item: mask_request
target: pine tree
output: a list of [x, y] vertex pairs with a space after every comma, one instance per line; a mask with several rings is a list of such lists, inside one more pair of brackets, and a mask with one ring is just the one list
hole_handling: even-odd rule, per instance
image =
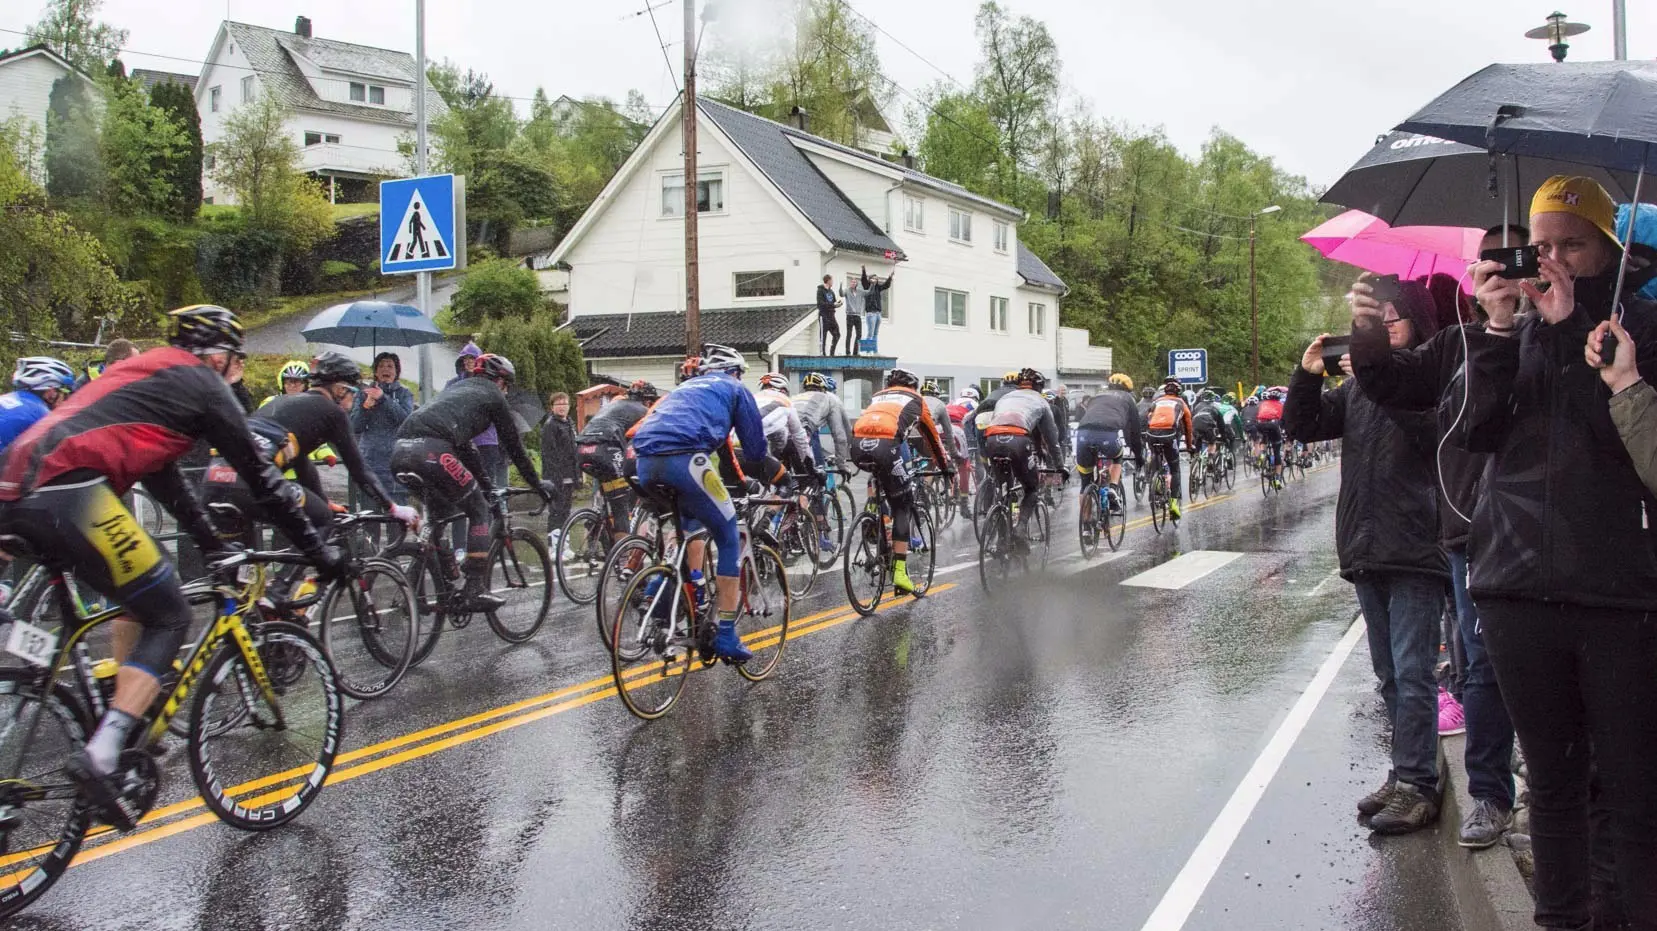
[[103, 174], [99, 138], [99, 112], [84, 79], [79, 74], [69, 74], [55, 82], [49, 97], [45, 155], [48, 194], [57, 201], [96, 197], [102, 194]]
[[199, 116], [192, 91], [184, 85], [171, 81], [153, 85], [150, 91], [150, 105], [164, 111], [183, 133], [187, 144], [169, 160], [165, 173], [172, 192], [167, 211], [169, 216], [184, 222], [196, 216], [202, 203], [203, 144]]

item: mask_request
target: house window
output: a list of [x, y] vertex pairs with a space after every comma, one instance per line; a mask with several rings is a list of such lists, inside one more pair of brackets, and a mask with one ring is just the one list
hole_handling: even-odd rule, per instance
[[1003, 253], [1008, 252], [1009, 226], [1006, 222], [996, 221], [993, 225], [993, 247], [996, 252]]
[[254, 96], [254, 76], [250, 75], [241, 78], [241, 103], [252, 103]]
[[739, 272], [734, 273], [734, 296], [739, 299], [752, 298], [779, 297], [784, 294], [784, 272], [780, 270], [767, 271]]
[[210, 89], [210, 111], [215, 113], [220, 111], [221, 99], [221, 87], [215, 86]]
[[1029, 334], [1033, 336], [1043, 336], [1045, 332], [1045, 304], [1039, 303], [1029, 303], [1028, 308], [1028, 326]]
[[934, 317], [935, 325], [944, 327], [965, 328], [967, 324], [967, 305], [968, 295], [964, 292], [942, 289], [935, 289]]
[[970, 244], [972, 240], [971, 214], [951, 208], [950, 213], [950, 237], [953, 241]]
[[336, 144], [340, 142], [340, 136], [336, 134], [306, 131], [304, 134], [304, 145], [309, 146], [326, 143], [329, 144]]
[[385, 88], [381, 86], [369, 86], [369, 103], [376, 105], [385, 105]]
[[365, 84], [354, 82], [349, 82], [349, 99], [354, 102], [366, 102], [367, 88]]
[[[725, 207], [723, 197], [723, 171], [710, 171], [698, 173], [697, 190], [698, 213], [723, 213]], [[683, 173], [662, 175], [662, 194], [661, 217], [683, 217], [684, 197]]]
[[1001, 297], [990, 297], [989, 330], [996, 332], [1008, 332], [1009, 299]]
[[936, 383], [939, 392], [938, 396], [946, 401], [954, 396], [953, 382], [953, 378], [949, 377], [935, 376], [922, 376], [923, 384], [927, 381], [931, 381]]
[[920, 233], [924, 233], [924, 207], [925, 203], [923, 199], [904, 194], [904, 226], [906, 230]]

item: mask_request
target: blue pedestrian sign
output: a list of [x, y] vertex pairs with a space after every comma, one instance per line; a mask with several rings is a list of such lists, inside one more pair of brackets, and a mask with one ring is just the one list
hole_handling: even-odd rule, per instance
[[381, 182], [380, 188], [380, 206], [381, 274], [392, 274], [447, 270], [456, 268], [456, 241], [455, 175], [445, 174]]
[[1206, 349], [1176, 349], [1168, 352], [1168, 376], [1184, 384], [1206, 384], [1209, 379], [1207, 353]]

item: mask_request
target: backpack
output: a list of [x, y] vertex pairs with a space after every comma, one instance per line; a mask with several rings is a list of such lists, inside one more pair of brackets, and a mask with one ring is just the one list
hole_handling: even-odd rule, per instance
[[1283, 412], [1283, 405], [1281, 401], [1270, 399], [1264, 399], [1258, 407], [1257, 420], [1263, 422], [1275, 422], [1281, 420]]
[[1154, 401], [1150, 411], [1147, 425], [1150, 430], [1160, 432], [1176, 431], [1180, 426], [1180, 419], [1179, 414], [1183, 406], [1183, 402], [1179, 398], [1165, 395]]
[[964, 421], [967, 415], [971, 412], [972, 408], [965, 404], [957, 402], [953, 404], [948, 405], [947, 409], [951, 422], [955, 425], [961, 425]]

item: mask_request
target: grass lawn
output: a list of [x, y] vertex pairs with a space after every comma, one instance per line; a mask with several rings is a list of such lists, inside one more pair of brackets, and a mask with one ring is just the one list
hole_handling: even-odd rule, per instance
[[300, 313], [314, 313], [335, 304], [360, 299], [372, 299], [377, 294], [382, 294], [388, 289], [383, 287], [377, 290], [362, 290], [276, 297], [269, 308], [258, 310], [238, 310], [237, 315], [246, 329], [251, 330]]
[[[379, 205], [375, 203], [356, 203], [354, 204], [336, 204], [332, 206], [332, 216], [335, 221], [356, 217], [378, 215]], [[234, 216], [239, 208], [233, 205], [217, 204], [204, 204], [201, 208], [201, 217], [209, 219], [219, 217]]]

